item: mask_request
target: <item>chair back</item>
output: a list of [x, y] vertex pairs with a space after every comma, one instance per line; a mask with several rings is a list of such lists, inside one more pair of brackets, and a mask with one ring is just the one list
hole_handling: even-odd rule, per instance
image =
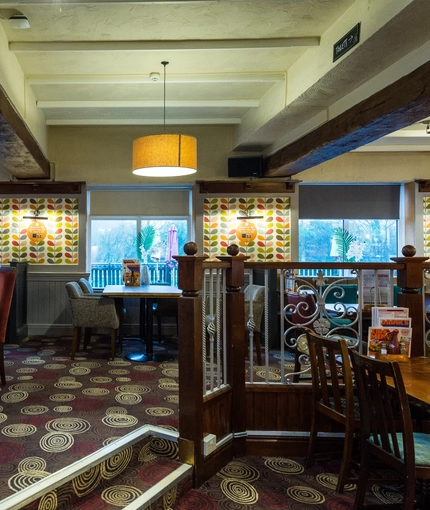
[[388, 463], [399, 461], [414, 466], [414, 449], [413, 426], [407, 396], [398, 362], [377, 360], [361, 355], [357, 351], [352, 351], [351, 356], [358, 392], [360, 406], [362, 434], [364, 439], [370, 442], [373, 450], [377, 449]]
[[155, 316], [177, 317], [178, 313], [178, 298], [161, 298], [154, 301], [153, 306], [153, 312]]
[[84, 294], [85, 293], [94, 294], [94, 290], [90, 282], [84, 278], [81, 278], [78, 283]]
[[314, 401], [323, 413], [341, 423], [349, 421], [352, 428], [354, 423], [354, 393], [352, 372], [349, 352], [346, 341], [342, 338], [332, 339], [320, 336], [309, 330], [306, 332], [308, 344], [312, 376], [312, 386]]
[[245, 321], [248, 321], [249, 316], [250, 312], [250, 301], [252, 301], [253, 314], [253, 318], [255, 325], [255, 331], [261, 332], [261, 323], [264, 311], [265, 288], [264, 286], [252, 284], [247, 286], [244, 290], [245, 308]]
[[313, 329], [313, 321], [317, 318], [316, 315], [317, 309], [315, 299], [312, 294], [304, 293], [286, 292], [287, 305], [287, 309], [291, 314], [291, 323], [307, 326], [308, 328]]
[[76, 299], [83, 296], [84, 292], [78, 282], [72, 281], [66, 283], [66, 288], [68, 293], [69, 299]]
[[89, 327], [112, 328], [117, 329], [119, 326], [119, 317], [115, 305], [115, 301], [111, 298], [101, 296], [95, 297], [87, 293], [83, 292], [77, 281], [66, 282], [66, 287], [68, 294], [71, 308], [73, 323], [74, 327]]
[[1, 302], [0, 311], [0, 343], [5, 343], [7, 327], [14, 290], [16, 279], [16, 271], [13, 269], [0, 269], [0, 304]]

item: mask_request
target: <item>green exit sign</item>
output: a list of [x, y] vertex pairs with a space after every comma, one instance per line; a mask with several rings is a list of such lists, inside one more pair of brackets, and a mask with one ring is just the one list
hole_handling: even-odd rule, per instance
[[333, 61], [334, 62], [346, 53], [353, 47], [359, 43], [360, 29], [360, 23], [356, 24], [349, 32], [333, 45]]

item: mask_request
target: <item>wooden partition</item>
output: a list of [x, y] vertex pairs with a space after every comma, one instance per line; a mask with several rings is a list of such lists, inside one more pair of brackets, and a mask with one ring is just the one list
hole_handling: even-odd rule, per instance
[[[245, 356], [244, 319], [244, 297], [240, 291], [244, 281], [244, 257], [226, 257], [227, 261], [204, 263], [205, 258], [194, 256], [197, 249], [192, 243], [188, 243], [188, 257], [177, 257], [179, 263], [178, 284], [183, 292], [178, 304], [179, 362], [180, 436], [179, 444], [181, 460], [195, 466], [195, 485], [199, 485], [223, 466], [236, 454], [245, 453], [245, 383], [243, 362], [234, 367], [234, 360], [243, 360]], [[208, 395], [204, 390], [204, 370], [206, 369], [202, 353], [202, 282], [205, 265], [212, 269], [216, 267], [222, 268], [226, 271], [227, 336], [230, 340], [226, 349], [227, 370], [229, 383]], [[220, 445], [212, 454], [205, 454], [204, 438], [212, 435]]]
[[[402, 288], [398, 298], [398, 304], [409, 308], [409, 314], [412, 319], [413, 332], [411, 356], [421, 356], [425, 354], [424, 274], [430, 267], [425, 258], [412, 257], [409, 251], [404, 249], [404, 257], [394, 258], [392, 263], [327, 263], [323, 264], [246, 262], [246, 257], [238, 257], [231, 251], [231, 256], [221, 257], [216, 261], [208, 262], [202, 257], [196, 256], [197, 250], [195, 243], [187, 243], [184, 257], [176, 257], [179, 263], [178, 284], [183, 296], [179, 299], [179, 446], [181, 459], [195, 467], [195, 487], [200, 485], [236, 455], [303, 455], [306, 450], [310, 427], [311, 383], [287, 384], [250, 384], [245, 382], [246, 334], [245, 327], [243, 286], [246, 271], [273, 269], [282, 271], [291, 270], [328, 268], [328, 270], [345, 269], [354, 272], [365, 269], [397, 271], [397, 284]], [[206, 368], [202, 353], [202, 288], [204, 268], [221, 267], [225, 272], [226, 300], [226, 352], [228, 383], [210, 394], [204, 394], [204, 375]], [[210, 434], [215, 435], [217, 446], [212, 453], [206, 454], [204, 438]], [[333, 441], [327, 441], [327, 448], [333, 448]], [[327, 428], [327, 432], [339, 431], [334, 427]]]

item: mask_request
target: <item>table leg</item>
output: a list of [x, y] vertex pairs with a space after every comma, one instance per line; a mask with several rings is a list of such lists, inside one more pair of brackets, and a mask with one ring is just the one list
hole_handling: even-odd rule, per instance
[[126, 356], [126, 359], [137, 362], [141, 362], [154, 361], [156, 362], [171, 361], [175, 360], [172, 355], [162, 354], [154, 354], [153, 351], [153, 298], [142, 298], [140, 305], [140, 332], [141, 338], [145, 338], [146, 348], [146, 353], [131, 353]]

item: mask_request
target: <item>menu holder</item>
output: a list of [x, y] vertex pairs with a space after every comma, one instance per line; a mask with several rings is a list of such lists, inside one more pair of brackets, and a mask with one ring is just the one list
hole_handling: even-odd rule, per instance
[[141, 278], [140, 273], [140, 259], [123, 259], [122, 266], [122, 276], [123, 282], [125, 286], [140, 286], [140, 282]]
[[368, 334], [368, 350], [367, 354], [370, 356], [381, 357], [380, 359], [390, 356], [406, 356], [407, 359], [410, 355], [410, 350], [412, 335], [412, 328], [390, 327], [370, 327]]

